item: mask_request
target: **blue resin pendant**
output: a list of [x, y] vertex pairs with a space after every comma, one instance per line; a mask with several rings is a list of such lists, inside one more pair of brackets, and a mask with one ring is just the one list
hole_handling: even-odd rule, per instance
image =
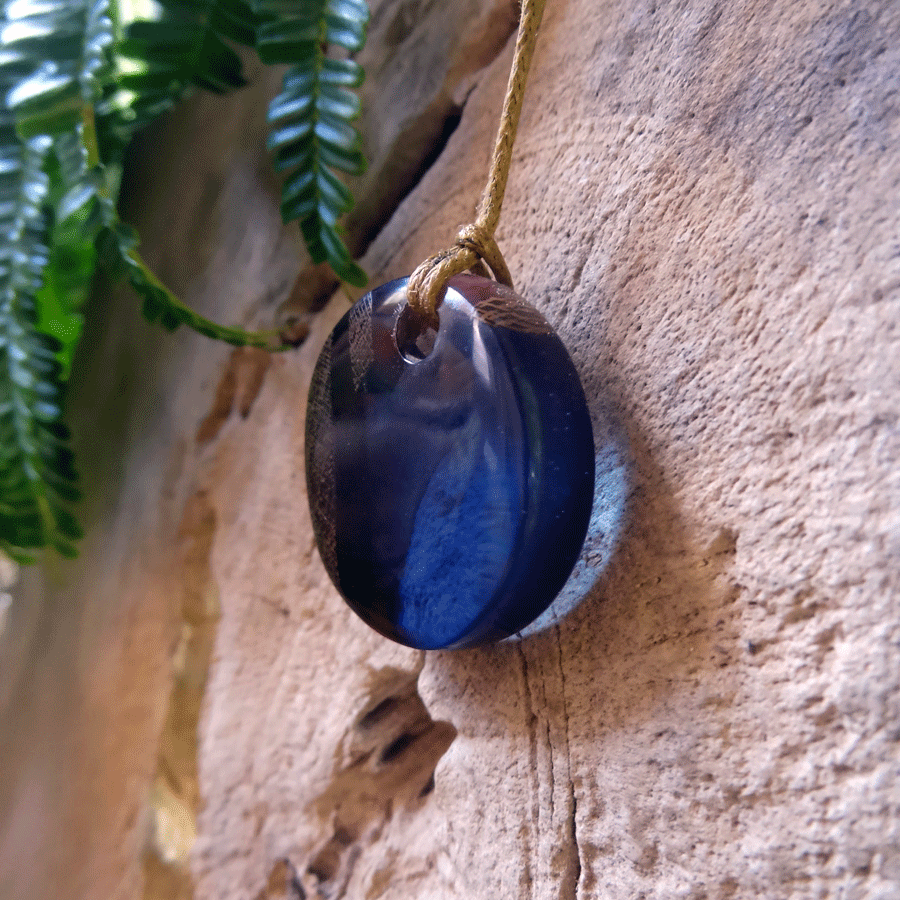
[[380, 633], [403, 644], [421, 649], [458, 648], [499, 640], [515, 634], [539, 616], [562, 588], [578, 557], [588, 526], [594, 490], [594, 441], [582, 385], [562, 342], [539, 312], [506, 287], [484, 278], [462, 274], [449, 281], [432, 346], [405, 345], [406, 278], [390, 282], [365, 295], [337, 324], [322, 350], [311, 384], [306, 427], [306, 473], [312, 519], [319, 550], [328, 573], [351, 608]]

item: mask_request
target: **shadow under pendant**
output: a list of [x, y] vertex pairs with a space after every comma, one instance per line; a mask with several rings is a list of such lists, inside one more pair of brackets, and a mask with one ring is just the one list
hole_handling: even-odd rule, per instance
[[403, 338], [407, 278], [392, 281], [368, 293], [340, 320], [324, 345], [311, 382], [306, 427], [306, 473], [312, 520], [319, 551], [329, 576], [352, 609], [375, 630], [400, 643], [420, 649], [459, 648], [506, 639], [536, 619], [558, 594], [577, 560], [589, 524], [594, 488], [594, 440], [583, 388], [566, 348], [541, 314], [507, 287], [479, 276], [461, 275], [449, 280], [432, 345], [408, 344]]

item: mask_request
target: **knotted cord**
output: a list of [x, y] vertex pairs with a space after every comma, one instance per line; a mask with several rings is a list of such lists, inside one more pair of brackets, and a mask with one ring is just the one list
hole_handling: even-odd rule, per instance
[[459, 231], [454, 245], [425, 260], [412, 274], [407, 285], [407, 298], [412, 310], [425, 325], [436, 329], [438, 322], [437, 310], [443, 298], [447, 281], [454, 276], [471, 269], [477, 274], [488, 275], [488, 270], [498, 282], [512, 287], [511, 276], [494, 236], [499, 220], [511, 163], [513, 147], [520, 118], [526, 83], [546, 0], [522, 0], [521, 14], [515, 52], [487, 183], [480, 202], [476, 220]]

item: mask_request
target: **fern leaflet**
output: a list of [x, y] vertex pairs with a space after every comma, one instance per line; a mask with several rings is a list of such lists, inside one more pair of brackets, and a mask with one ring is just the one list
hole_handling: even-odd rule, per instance
[[3, 53], [0, 63], [0, 86], [6, 99], [0, 117], [0, 227], [7, 240], [0, 246], [0, 546], [17, 559], [27, 558], [27, 552], [50, 544], [70, 556], [80, 532], [68, 505], [78, 498], [74, 460], [63, 416], [64, 373], [60, 342], [38, 327], [44, 318], [39, 303], [50, 256], [48, 244], [55, 227], [48, 170], [63, 178], [62, 159], [57, 157], [54, 135], [70, 133], [81, 117], [83, 108], [99, 95], [99, 78], [107, 64], [112, 33], [106, 0], [88, 2], [7, 0], [3, 7]]
[[363, 71], [352, 58], [336, 58], [327, 54], [327, 47], [342, 47], [351, 55], [363, 47], [369, 12], [366, 0], [306, 0], [289, 6], [281, 0], [254, 0], [254, 8], [261, 20], [257, 34], [257, 48], [263, 62], [291, 64], [284, 79], [282, 93], [273, 100], [268, 111], [271, 130], [267, 146], [274, 152], [276, 169], [287, 174], [282, 193], [281, 213], [285, 222], [297, 219], [314, 263], [328, 261], [338, 276], [353, 285], [364, 286], [366, 274], [354, 263], [341, 235], [338, 219], [352, 208], [353, 196], [333, 170], [355, 175], [366, 170], [360, 135], [352, 123], [359, 113], [359, 97], [352, 91], [362, 83]]
[[33, 137], [23, 144], [17, 140], [11, 121], [0, 126], [0, 224], [7, 239], [0, 249], [0, 545], [13, 559], [28, 559], [26, 551], [52, 544], [63, 554], [72, 556], [80, 531], [67, 505], [77, 499], [76, 475], [66, 427], [61, 421], [63, 400], [62, 367], [57, 357], [59, 342], [38, 330], [35, 298], [48, 258], [48, 221], [44, 207], [49, 191], [49, 178], [42, 169], [52, 141], [45, 136]]
[[134, 98], [126, 113], [138, 127], [167, 109], [194, 86], [221, 94], [245, 86], [241, 58], [225, 41], [229, 40], [253, 47], [258, 22], [248, 3], [243, 0], [160, 0], [161, 14], [158, 19], [133, 21], [128, 27], [118, 50], [134, 64], [135, 71], [124, 71], [119, 78], [120, 85], [134, 93]]

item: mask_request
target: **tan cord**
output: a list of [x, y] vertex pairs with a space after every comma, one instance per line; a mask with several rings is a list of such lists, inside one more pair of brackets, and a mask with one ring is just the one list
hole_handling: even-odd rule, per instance
[[412, 274], [407, 285], [408, 303], [424, 323], [436, 329], [438, 322], [437, 310], [443, 298], [447, 281], [454, 276], [472, 268], [478, 274], [487, 274], [486, 263], [496, 280], [511, 287], [511, 276], [493, 235], [497, 228], [510, 168], [513, 146], [520, 117], [528, 73], [546, 0], [522, 0], [521, 16], [514, 58], [494, 150], [488, 181], [480, 202], [476, 221], [460, 230], [454, 245], [423, 262]]

